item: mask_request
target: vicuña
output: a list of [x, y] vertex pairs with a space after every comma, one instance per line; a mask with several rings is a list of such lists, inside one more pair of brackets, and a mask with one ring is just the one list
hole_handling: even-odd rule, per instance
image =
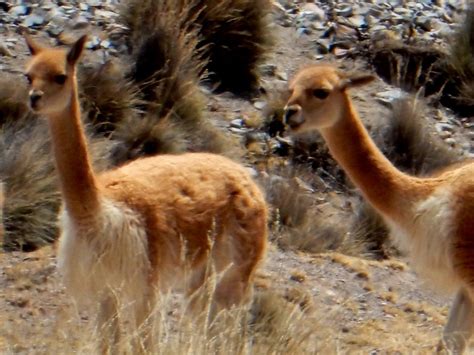
[[[184, 286], [187, 294], [192, 295], [207, 280], [209, 263], [217, 274], [221, 273], [212, 298], [213, 311], [240, 304], [248, 299], [256, 267], [264, 256], [267, 240], [267, 209], [262, 193], [252, 180], [246, 169], [226, 158], [214, 154], [197, 153], [158, 156], [140, 159], [110, 171], [97, 175], [92, 168], [82, 125], [76, 74], [76, 67], [86, 41], [85, 35], [75, 42], [69, 50], [43, 47], [29, 37], [25, 36], [32, 57], [26, 68], [26, 76], [30, 86], [29, 98], [32, 110], [48, 120], [63, 202], [60, 218], [61, 233], [58, 245], [58, 266], [68, 291], [79, 302], [86, 301], [100, 305], [97, 323], [103, 352], [115, 353], [119, 344], [120, 326], [118, 315], [120, 306], [131, 307], [136, 329], [143, 329], [161, 291]], [[144, 330], [142, 342], [149, 345], [152, 335]]]
[[285, 121], [294, 133], [317, 129], [325, 140], [331, 153], [372, 206], [384, 217], [399, 245], [410, 252], [413, 266], [420, 273], [430, 278], [437, 287], [457, 292], [442, 339], [438, 347], [457, 353], [463, 352], [473, 331], [474, 319], [474, 164], [472, 160], [452, 167], [435, 176], [422, 178], [407, 175], [395, 168], [376, 146], [361, 122], [348, 94], [348, 89], [369, 83], [375, 78], [370, 75], [350, 75], [340, 71], [332, 65], [316, 65], [299, 71], [289, 85], [290, 95], [285, 111]]

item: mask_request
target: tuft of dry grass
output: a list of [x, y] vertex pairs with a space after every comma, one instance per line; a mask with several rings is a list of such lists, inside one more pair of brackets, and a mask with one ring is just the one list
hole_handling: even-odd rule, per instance
[[[454, 98], [466, 111], [471, 113], [474, 106], [474, 5], [472, 2], [465, 13], [465, 18], [462, 25], [456, 33], [455, 38], [451, 45], [448, 53], [447, 62], [448, 70], [452, 71], [457, 77], [452, 86], [458, 85], [452, 90], [458, 90], [458, 94]], [[451, 89], [449, 86], [447, 89]]]
[[[149, 77], [154, 66], [160, 61], [171, 60], [171, 66], [174, 66], [173, 59], [181, 60], [187, 54], [179, 48], [179, 41], [168, 41], [169, 35], [183, 34], [185, 37], [194, 36], [191, 57], [184, 61], [197, 73], [209, 72], [207, 78], [219, 84], [220, 89], [243, 93], [256, 89], [258, 82], [258, 67], [271, 43], [268, 17], [272, 7], [268, 0], [182, 0], [175, 1], [165, 0], [150, 0], [142, 1], [130, 0], [125, 3], [121, 12], [122, 21], [131, 29], [129, 43], [135, 53], [140, 38], [144, 38], [148, 45], [142, 49], [139, 63], [142, 68], [136, 72], [137, 79], [142, 80]], [[206, 60], [204, 65], [193, 66], [192, 62], [196, 60], [196, 54]], [[178, 56], [171, 58], [168, 54], [175, 45]], [[168, 26], [157, 25], [159, 21], [166, 21], [169, 17]]]
[[415, 98], [409, 98], [400, 100], [394, 103], [392, 114], [388, 121], [387, 126], [380, 130], [378, 139], [381, 143], [382, 149], [388, 158], [400, 169], [414, 175], [423, 176], [429, 175], [459, 160], [459, 155], [451, 149], [437, 136], [429, 130], [424, 112], [424, 108], [421, 101]]
[[4, 231], [5, 231], [3, 244], [4, 250], [16, 250], [31, 251], [52, 241], [56, 238], [57, 230], [56, 224], [58, 211], [60, 203], [60, 197], [57, 187], [57, 181], [51, 154], [48, 136], [48, 129], [45, 122], [32, 120], [27, 122], [21, 121], [4, 124], [0, 137], [1, 146], [0, 161], [0, 169], [5, 186], [5, 202], [3, 214]]
[[156, 121], [156, 117], [150, 116], [146, 116], [139, 119], [132, 117], [122, 120], [113, 134], [113, 140], [118, 143], [112, 153], [112, 161], [114, 165], [121, 165], [126, 162], [144, 156], [149, 156], [157, 154], [165, 154], [186, 152], [187, 142], [183, 133], [178, 129], [167, 119]]
[[191, 0], [191, 13], [197, 13], [195, 24], [199, 31], [200, 38], [199, 47], [203, 49], [205, 57], [208, 61], [206, 68], [209, 73], [209, 79], [220, 84], [220, 90], [229, 90], [239, 94], [247, 93], [257, 89], [259, 81], [258, 67], [262, 62], [268, 49], [272, 43], [269, 25], [269, 17], [271, 9], [271, 2], [267, 0]]
[[281, 91], [271, 91], [268, 95], [263, 113], [264, 120], [263, 125], [263, 129], [272, 137], [278, 136], [282, 136], [285, 132], [284, 115], [284, 108], [288, 99], [288, 93], [286, 89]]
[[356, 256], [362, 256], [373, 259], [386, 259], [389, 255], [388, 251], [390, 247], [389, 232], [382, 218], [365, 200], [361, 200], [355, 207], [355, 212], [349, 227], [349, 231], [341, 249], [345, 254]]
[[329, 217], [317, 210], [315, 200], [302, 190], [298, 183], [300, 181], [292, 174], [298, 174], [294, 171], [283, 171], [284, 176], [273, 175], [269, 177], [262, 183], [265, 188], [266, 196], [271, 208], [271, 220], [270, 222], [273, 226], [273, 234], [275, 240], [281, 248], [315, 253], [328, 250], [335, 250], [341, 245], [347, 231], [337, 218], [340, 216], [334, 215]]
[[[150, 0], [144, 1], [129, 0], [122, 5], [121, 20], [129, 29], [128, 39], [133, 63], [130, 78], [138, 85], [141, 97], [144, 101], [143, 106], [147, 122], [143, 124], [155, 126], [160, 120], [166, 119], [178, 130], [182, 133], [187, 144], [186, 149], [193, 151], [207, 151], [217, 153], [225, 153], [230, 145], [225, 136], [207, 120], [205, 102], [204, 97], [199, 87], [200, 73], [204, 70], [205, 62], [198, 47], [198, 35], [197, 30], [191, 28], [192, 22], [186, 23], [187, 19], [194, 18], [188, 6], [178, 6], [176, 2], [171, 0], [154, 1]], [[154, 117], [155, 123], [151, 123]]]
[[116, 61], [107, 61], [105, 64], [85, 65], [80, 66], [78, 75], [80, 92], [81, 103], [84, 119], [93, 126], [95, 132], [99, 134], [109, 136], [121, 123], [125, 121], [129, 122], [138, 120], [141, 113], [140, 107], [143, 103], [137, 86], [126, 78], [127, 69], [122, 65]]

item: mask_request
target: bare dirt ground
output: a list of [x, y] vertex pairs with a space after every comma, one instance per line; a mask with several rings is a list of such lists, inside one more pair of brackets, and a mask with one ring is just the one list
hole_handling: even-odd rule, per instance
[[[307, 353], [357, 353], [366, 354], [389, 353], [432, 353], [440, 336], [447, 314], [449, 298], [435, 293], [414, 274], [404, 260], [391, 259], [383, 261], [374, 261], [335, 253], [311, 254], [280, 250], [272, 244], [265, 263], [259, 272], [256, 283], [258, 290], [282, 295], [288, 302], [301, 303], [305, 313], [305, 317], [316, 332]], [[63, 290], [55, 268], [55, 256], [54, 247], [47, 247], [31, 253], [0, 253], [0, 354], [28, 354], [75, 353], [82, 338], [84, 329], [89, 329], [93, 314], [81, 314], [80, 318], [74, 317], [75, 310]], [[275, 23], [274, 31], [276, 40], [275, 48], [268, 61], [274, 64], [289, 77], [301, 66], [314, 61], [314, 55], [309, 37], [298, 37], [294, 28], [285, 28]], [[242, 115], [257, 115], [260, 111], [249, 101], [225, 93], [208, 97], [211, 114], [217, 125], [226, 130], [231, 120]], [[367, 123], [387, 114], [388, 110], [375, 99], [374, 95], [388, 86], [381, 81], [354, 94], [356, 106]], [[15, 47], [15, 57], [0, 57], [2, 72], [20, 73], [26, 54], [26, 48], [17, 34], [10, 34], [20, 40]], [[364, 63], [346, 59], [341, 61], [345, 68], [363, 68]], [[264, 81], [263, 85], [275, 85], [275, 80]]]

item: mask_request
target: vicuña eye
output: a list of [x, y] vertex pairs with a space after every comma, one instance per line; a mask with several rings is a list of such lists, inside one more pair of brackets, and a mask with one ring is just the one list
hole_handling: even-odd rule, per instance
[[54, 80], [57, 84], [62, 85], [64, 84], [67, 78], [67, 76], [65, 75], [56, 75], [55, 77], [54, 75]]
[[25, 73], [25, 77], [29, 84], [33, 83], [32, 82], [32, 79], [30, 75], [26, 74]]
[[319, 99], [324, 99], [328, 97], [330, 92], [330, 91], [326, 89], [321, 89], [322, 88], [318, 89], [314, 89], [312, 93], [314, 97], [318, 98]]

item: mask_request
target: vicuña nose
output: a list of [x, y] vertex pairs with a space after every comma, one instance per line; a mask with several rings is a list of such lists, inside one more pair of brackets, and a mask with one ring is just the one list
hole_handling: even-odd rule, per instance
[[301, 114], [301, 107], [297, 105], [293, 105], [291, 106], [286, 106], [285, 108], [284, 119], [284, 123], [288, 125], [292, 128], [296, 128], [304, 122], [304, 118]]
[[35, 107], [43, 95], [43, 93], [41, 92], [35, 92], [37, 91], [30, 93], [30, 103], [32, 107]]

